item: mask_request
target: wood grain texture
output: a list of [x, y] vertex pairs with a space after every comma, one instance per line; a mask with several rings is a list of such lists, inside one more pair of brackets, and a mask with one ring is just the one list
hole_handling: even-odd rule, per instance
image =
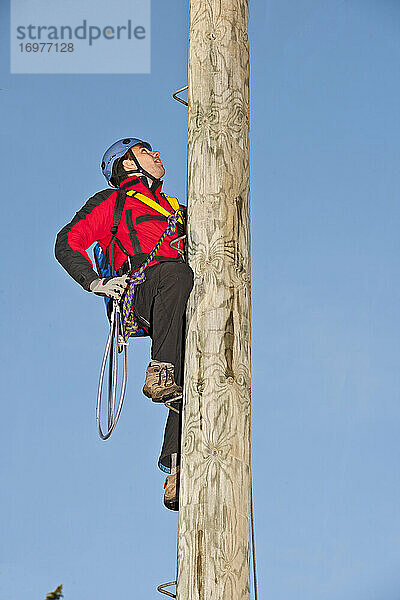
[[189, 262], [195, 274], [194, 288], [189, 301], [186, 340], [185, 378], [178, 549], [177, 600], [242, 600], [250, 597], [250, 274], [249, 140], [249, 93], [248, 0], [190, 0], [189, 38], [188, 191], [188, 236]]

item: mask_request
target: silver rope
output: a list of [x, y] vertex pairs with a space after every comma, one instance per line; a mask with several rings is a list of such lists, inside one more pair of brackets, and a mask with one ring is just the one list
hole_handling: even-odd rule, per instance
[[[98, 388], [96, 410], [96, 418], [98, 431], [101, 439], [105, 440], [110, 437], [117, 424], [122, 409], [127, 383], [127, 344], [123, 342], [123, 326], [119, 304], [117, 300], [113, 299], [113, 307], [111, 317], [109, 334], [107, 340], [102, 362]], [[101, 409], [103, 390], [104, 378], [107, 362], [109, 370], [108, 393], [108, 413], [107, 432], [104, 434], [101, 426]], [[120, 395], [117, 404], [118, 364], [119, 360], [118, 356], [122, 345], [123, 356], [123, 377]]]

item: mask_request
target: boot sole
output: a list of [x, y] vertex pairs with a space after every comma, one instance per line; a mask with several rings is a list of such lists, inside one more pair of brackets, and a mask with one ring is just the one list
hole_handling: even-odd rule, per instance
[[[153, 402], [158, 403], [164, 403], [165, 401], [174, 399], [176, 392], [173, 392], [169, 394], [166, 394], [158, 398], [153, 398], [150, 393], [144, 390], [142, 390], [144, 395], [152, 400]], [[180, 399], [182, 398], [182, 393], [181, 393], [176, 396], [176, 397]]]
[[168, 509], [174, 511], [179, 511], [179, 502], [177, 501], [172, 501], [168, 502], [164, 500], [164, 506]]

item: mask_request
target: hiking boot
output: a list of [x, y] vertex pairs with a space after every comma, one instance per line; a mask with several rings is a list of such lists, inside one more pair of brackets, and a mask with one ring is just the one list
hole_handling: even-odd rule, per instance
[[182, 396], [182, 387], [177, 385], [174, 378], [174, 364], [165, 362], [151, 361], [147, 367], [146, 378], [143, 389], [144, 395], [150, 398], [155, 402], [163, 402], [169, 399]]
[[164, 494], [164, 505], [169, 509], [175, 511], [179, 511], [179, 470], [178, 472], [168, 476], [165, 481], [164, 486], [165, 491]]

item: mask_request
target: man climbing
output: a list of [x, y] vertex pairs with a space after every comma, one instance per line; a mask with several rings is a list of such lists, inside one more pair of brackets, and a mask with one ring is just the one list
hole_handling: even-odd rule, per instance
[[[134, 138], [125, 138], [114, 143], [104, 154], [101, 165], [102, 171], [109, 185], [114, 186], [98, 192], [88, 200], [71, 221], [58, 233], [55, 248], [56, 258], [66, 270], [85, 290], [117, 299], [121, 298], [128, 285], [128, 274], [141, 266], [166, 229], [168, 215], [174, 212], [178, 202], [161, 192], [165, 170], [158, 151], [153, 150], [148, 142]], [[138, 324], [146, 328], [152, 340], [151, 361], [147, 368], [143, 393], [157, 403], [179, 396], [182, 392], [184, 328], [186, 303], [193, 285], [193, 273], [176, 247], [178, 237], [182, 236], [184, 223], [182, 217], [175, 233], [165, 238], [154, 260], [150, 262], [145, 271], [146, 280], [135, 288], [133, 312]], [[164, 505], [171, 510], [178, 510], [180, 436], [181, 414], [170, 410], [167, 418], [162, 449], [158, 463], [160, 469], [169, 474], [165, 482]], [[97, 241], [108, 258], [112, 252], [117, 277], [101, 278], [95, 271], [86, 250]], [[118, 189], [125, 195], [122, 215], [112, 247], [114, 216]]]

